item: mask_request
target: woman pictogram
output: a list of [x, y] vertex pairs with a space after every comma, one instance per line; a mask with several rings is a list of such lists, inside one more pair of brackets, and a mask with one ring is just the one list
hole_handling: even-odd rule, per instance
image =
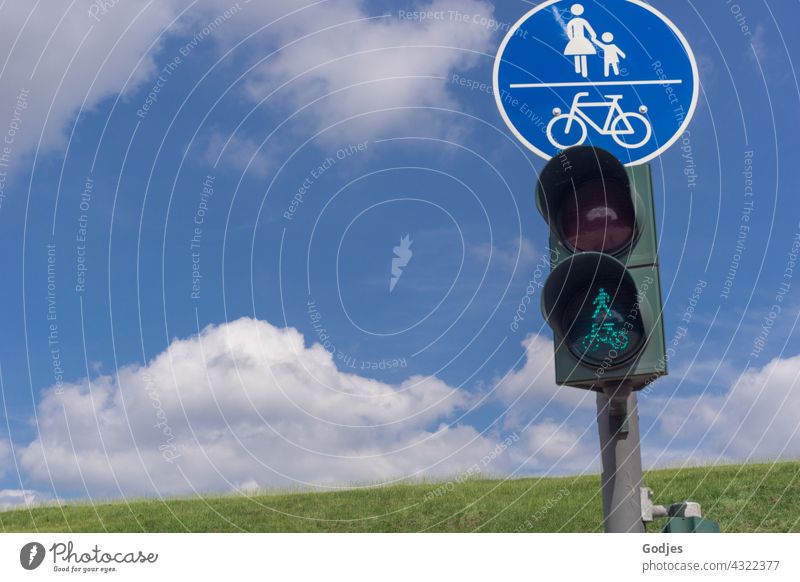
[[[574, 4], [571, 8], [571, 12], [574, 17], [568, 23], [566, 29], [567, 35], [570, 40], [564, 52], [565, 56], [573, 56], [575, 63], [575, 72], [582, 75], [584, 78], [588, 76], [588, 69], [587, 56], [592, 55], [596, 55], [597, 51], [593, 43], [597, 36], [595, 32], [588, 22], [588, 21], [580, 17], [584, 12], [584, 7], [580, 4]], [[588, 31], [591, 40], [585, 36]]]

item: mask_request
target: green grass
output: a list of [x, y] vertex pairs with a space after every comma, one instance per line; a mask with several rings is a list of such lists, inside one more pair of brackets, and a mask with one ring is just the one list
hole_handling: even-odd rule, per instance
[[[262, 493], [245, 496], [216, 496], [188, 499], [114, 501], [106, 503], [82, 503], [0, 512], [0, 530], [8, 532], [34, 531], [47, 532], [327, 532], [597, 532], [603, 528], [598, 476], [566, 478], [458, 481], [359, 488], [331, 493]], [[705, 516], [720, 522], [725, 532], [800, 532], [800, 462], [778, 464], [705, 467], [652, 471], [645, 476], [645, 483], [655, 491], [656, 503], [669, 503], [689, 499], [702, 503]]]

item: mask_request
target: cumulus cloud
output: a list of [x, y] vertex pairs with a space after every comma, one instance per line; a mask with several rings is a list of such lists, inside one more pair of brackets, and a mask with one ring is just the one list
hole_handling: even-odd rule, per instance
[[10, 442], [8, 440], [0, 438], [0, 478], [4, 477], [8, 468], [12, 465], [11, 452]]
[[517, 471], [522, 474], [549, 475], [580, 474], [600, 471], [599, 452], [596, 427], [591, 417], [578, 420], [574, 418], [567, 420], [562, 417], [557, 418], [544, 418], [532, 423], [522, 431], [523, 443], [512, 452], [513, 462]]
[[253, 139], [242, 135], [226, 135], [216, 130], [202, 140], [201, 146], [203, 150], [203, 161], [215, 167], [221, 165], [241, 171], [247, 171], [258, 177], [263, 177], [268, 175], [275, 165], [272, 146], [267, 145], [263, 147], [260, 143]]
[[747, 55], [752, 59], [754, 58], [753, 53], [754, 53], [758, 60], [763, 63], [769, 59], [771, 53], [770, 48], [770, 37], [765, 26], [761, 24], [756, 24], [755, 31], [751, 37], [752, 51], [753, 52]]
[[[5, 2], [0, 10], [0, 54], [5, 55], [0, 86], [0, 118], [3, 130], [15, 119], [14, 154], [21, 156], [40, 145], [45, 149], [64, 145], [70, 123], [79, 109], [90, 110], [106, 98], [134, 90], [154, 73], [154, 58], [160, 46], [163, 31], [189, 2], [184, 0], [171, 0], [167, 2], [150, 2], [146, 0], [129, 0], [117, 3], [103, 14], [90, 12], [92, 0], [80, 0], [67, 3], [54, 0], [39, 2]], [[24, 104], [19, 106], [21, 94]]]
[[[176, 340], [146, 366], [128, 366], [113, 374], [45, 390], [38, 406], [38, 436], [33, 442], [14, 447], [26, 483], [45, 490], [53, 480], [57, 496], [159, 495], [283, 486], [336, 487], [409, 478], [454, 476], [477, 468], [488, 474], [572, 474], [599, 470], [593, 393], [554, 386], [550, 340], [534, 335], [525, 339], [525, 364], [497, 383], [492, 403], [505, 405], [503, 432], [482, 433], [457, 419], [485, 396], [454, 388], [434, 377], [415, 376], [394, 385], [337, 370], [333, 357], [317, 343], [308, 347], [298, 331], [247, 318], [205, 329], [197, 336]], [[798, 407], [800, 356], [773, 362], [743, 374], [727, 393], [684, 398], [665, 407], [651, 394], [642, 408], [664, 409], [655, 420], [645, 415], [644, 453], [646, 465], [726, 459], [796, 458], [800, 451], [797, 416], [785, 413]], [[35, 491], [6, 490], [0, 504], [23, 504], [48, 498]], [[651, 420], [661, 429], [661, 435], [646, 430]], [[0, 441], [0, 448], [8, 457], [9, 444]]]
[[522, 236], [516, 238], [505, 244], [496, 244], [484, 243], [469, 245], [469, 252], [480, 261], [494, 263], [503, 269], [515, 272], [522, 272], [540, 257], [534, 245], [528, 238]]
[[[772, 360], [761, 368], [753, 368], [738, 376], [723, 374], [730, 387], [726, 390], [665, 399], [657, 390], [640, 397], [640, 413], [642, 417], [643, 457], [647, 465], [705, 464], [719, 462], [797, 459], [800, 454], [800, 420], [792, 411], [800, 409], [800, 356]], [[596, 463], [597, 436], [594, 415], [596, 403], [594, 393], [567, 387], [557, 387], [554, 383], [552, 339], [533, 334], [524, 340], [525, 360], [521, 368], [506, 375], [497, 385], [497, 396], [508, 408], [505, 424], [509, 430], [526, 426], [527, 450], [535, 457], [527, 464], [533, 472], [539, 472], [555, 460], [561, 465], [557, 470], [570, 469], [580, 471]]]
[[[29, 506], [51, 500], [52, 496], [44, 492], [27, 489], [15, 489], [8, 488], [4, 489], [0, 489], [0, 511], [10, 509]], [[11, 476], [15, 462], [13, 456], [11, 444], [7, 439], [0, 438], [0, 479]]]
[[514, 451], [513, 459], [516, 468], [522, 473], [539, 474], [574, 474], [599, 470], [598, 445], [595, 420], [596, 398], [593, 392], [569, 387], [556, 386], [555, 379], [552, 338], [531, 333], [521, 342], [525, 350], [523, 366], [496, 380], [495, 397], [507, 407], [504, 414], [504, 424], [507, 430], [519, 431], [523, 436], [523, 444]]
[[[313, 19], [304, 13], [282, 22], [276, 33], [283, 48], [256, 69], [246, 83], [246, 90], [252, 101], [259, 102], [270, 96], [270, 104], [282, 103], [288, 114], [321, 98], [321, 102], [309, 108], [307, 117], [318, 132], [340, 121], [368, 112], [401, 108], [454, 107], [455, 103], [449, 92], [447, 78], [451, 70], [467, 68], [480, 61], [480, 53], [488, 52], [493, 38], [491, 27], [451, 18], [450, 12], [490, 19], [493, 8], [487, 3], [477, 0], [439, 0], [418, 4], [419, 10], [443, 14], [442, 18], [422, 21], [399, 17], [399, 13], [370, 16], [360, 2], [335, 0], [314, 8]], [[329, 139], [361, 139], [386, 135], [395, 130], [407, 129], [410, 116], [415, 116], [415, 126], [430, 132], [449, 134], [453, 129], [438, 114], [397, 110], [380, 112], [339, 126]]]
[[[713, 455], [722, 460], [796, 459], [800, 454], [800, 421], [796, 412], [800, 407], [800, 355], [788, 358], [772, 360], [761, 368], [752, 368], [743, 373], [728, 390], [721, 394], [704, 394], [685, 398], [673, 399], [660, 415], [660, 426], [663, 434], [676, 442], [681, 447], [690, 451], [686, 457], [707, 460]], [[686, 446], [691, 442], [694, 448]]]
[[338, 371], [330, 354], [318, 345], [305, 347], [302, 335], [292, 329], [280, 329], [260, 320], [244, 319], [205, 329], [199, 336], [175, 341], [146, 367], [126, 367], [113, 377], [105, 376], [46, 391], [38, 407], [39, 437], [17, 451], [26, 475], [36, 483], [47, 483], [52, 477], [58, 490], [92, 495], [168, 493], [295, 485], [322, 486], [435, 475], [451, 475], [470, 467], [493, 449], [497, 441], [480, 434], [472, 427], [452, 422], [457, 413], [470, 407], [470, 395], [431, 377], [412, 377], [397, 386]]
[[50, 495], [38, 491], [18, 489], [2, 489], [0, 492], [0, 511], [5, 510], [31, 506], [53, 500]]
[[[299, 76], [280, 97], [295, 108], [332, 91], [355, 84], [364, 84], [327, 101], [314, 113], [319, 129], [348, 116], [382, 107], [450, 105], [445, 82], [407, 79], [379, 81], [389, 77], [445, 77], [450, 69], [475, 62], [473, 51], [484, 51], [492, 34], [490, 27], [447, 20], [428, 23], [367, 15], [363, 3], [355, 0], [332, 0], [323, 4], [302, 0], [282, 0], [266, 2], [215, 0], [167, 0], [156, 2], [141, 0], [107, 3], [83, 0], [67, 3], [47, 0], [40, 2], [5, 2], [0, 9], [0, 53], [5, 54], [0, 87], [0, 127], [5, 131], [13, 123], [14, 155], [22, 156], [35, 148], [64, 147], [75, 113], [92, 109], [107, 98], [133, 93], [156, 76], [158, 52], [169, 35], [191, 36], [235, 5], [232, 16], [206, 36], [225, 50], [260, 28], [263, 32], [252, 37], [261, 52], [299, 41], [276, 54], [248, 80], [247, 94], [258, 101], [278, 85]], [[427, 10], [455, 10], [489, 16], [492, 7], [479, 0], [439, 0], [422, 5]], [[366, 127], [396, 127], [408, 116], [402, 113], [371, 118]]]
[[[657, 390], [640, 398], [640, 412], [642, 416], [643, 455], [646, 465], [704, 464], [722, 462], [797, 459], [800, 454], [800, 420], [792, 411], [800, 409], [800, 356], [772, 360], [761, 368], [753, 368], [738, 376], [723, 374], [730, 387], [726, 390], [665, 399]], [[525, 361], [521, 368], [511, 372], [498, 382], [496, 395], [507, 407], [505, 425], [508, 430], [524, 428], [527, 446], [519, 448], [534, 456], [527, 464], [532, 472], [540, 472], [556, 461], [559, 465], [554, 471], [570, 470], [583, 471], [590, 465], [595, 466], [597, 439], [594, 415], [596, 403], [594, 393], [572, 388], [554, 386], [552, 339], [533, 334], [524, 339]], [[700, 363], [702, 370], [709, 365]]]
[[497, 394], [502, 401], [512, 406], [517, 422], [519, 411], [537, 411], [550, 404], [562, 405], [568, 409], [596, 410], [595, 396], [589, 391], [555, 385], [555, 376], [553, 354], [553, 342], [551, 338], [532, 333], [521, 343], [525, 349], [525, 359], [522, 368], [512, 372], [500, 379], [497, 388]]

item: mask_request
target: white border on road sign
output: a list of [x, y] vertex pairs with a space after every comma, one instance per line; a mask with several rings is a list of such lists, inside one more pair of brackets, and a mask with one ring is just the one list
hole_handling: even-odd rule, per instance
[[[648, 162], [659, 156], [673, 145], [686, 130], [695, 112], [699, 98], [699, 74], [696, 60], [693, 52], [687, 40], [683, 34], [671, 20], [655, 8], [639, 0], [625, 0], [649, 11], [667, 24], [682, 44], [690, 60], [693, 75], [694, 87], [691, 105], [682, 124], [673, 137], [656, 151], [644, 158], [625, 164], [629, 166], [640, 165]], [[503, 120], [517, 138], [522, 143], [529, 149], [547, 161], [553, 157], [540, 150], [528, 141], [517, 129], [507, 115], [502, 100], [502, 89], [499, 84], [499, 71], [503, 53], [508, 43], [515, 35], [520, 26], [536, 13], [563, 0], [549, 0], [532, 9], [520, 18], [509, 30], [499, 48], [495, 59], [493, 75], [495, 100]], [[560, 86], [572, 86], [576, 84], [550, 83], [542, 84], [513, 84], [512, 88], [535, 86], [549, 87]], [[586, 86], [600, 86], [610, 84], [619, 85], [627, 83], [607, 82], [586, 83]], [[677, 80], [657, 80], [649, 84], [672, 84], [682, 82]]]

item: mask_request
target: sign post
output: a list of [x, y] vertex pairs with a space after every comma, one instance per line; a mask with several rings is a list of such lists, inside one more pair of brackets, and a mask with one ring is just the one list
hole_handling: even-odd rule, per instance
[[616, 388], [597, 394], [597, 421], [601, 448], [602, 468], [602, 489], [605, 531], [611, 533], [644, 533], [645, 527], [642, 516], [641, 491], [643, 480], [636, 393], [627, 385], [621, 384]]
[[655, 214], [650, 169], [647, 164], [676, 142], [686, 129], [698, 104], [699, 84], [697, 64], [687, 40], [668, 18], [641, 0], [549, 0], [533, 8], [510, 29], [497, 54], [494, 69], [495, 99], [502, 118], [522, 144], [549, 162], [538, 177], [537, 206], [550, 227], [551, 273], [542, 292], [543, 315], [554, 331], [556, 383], [597, 391], [597, 418], [603, 462], [602, 485], [606, 532], [644, 532], [642, 472], [636, 392], [667, 372]]

